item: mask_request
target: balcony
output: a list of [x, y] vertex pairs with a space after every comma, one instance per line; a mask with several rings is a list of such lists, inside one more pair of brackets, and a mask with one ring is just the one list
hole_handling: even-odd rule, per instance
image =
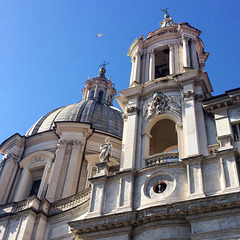
[[179, 155], [178, 151], [174, 151], [172, 152], [160, 153], [152, 155], [148, 158], [145, 161], [145, 166], [148, 167], [156, 165], [164, 164], [169, 163], [174, 163], [179, 162]]

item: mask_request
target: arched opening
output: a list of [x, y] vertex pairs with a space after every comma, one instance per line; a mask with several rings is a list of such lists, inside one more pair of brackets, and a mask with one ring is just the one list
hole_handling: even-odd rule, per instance
[[157, 51], [156, 50], [155, 59], [155, 78], [158, 78], [163, 77], [169, 75], [169, 48], [165, 48], [165, 49]]
[[174, 151], [178, 152], [178, 147], [177, 134], [175, 124], [176, 123], [171, 120], [167, 119], [163, 119], [163, 120], [158, 121], [152, 128], [150, 132], [151, 137], [150, 142], [149, 155], [152, 155], [160, 153], [170, 152]]
[[93, 90], [90, 95], [90, 99], [93, 99], [94, 97], [94, 95], [95, 91]]
[[98, 102], [101, 103], [103, 99], [103, 91], [99, 91]]

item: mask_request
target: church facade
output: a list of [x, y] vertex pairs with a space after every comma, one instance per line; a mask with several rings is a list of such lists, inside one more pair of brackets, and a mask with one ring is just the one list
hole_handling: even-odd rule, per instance
[[3, 155], [0, 167], [0, 239], [40, 239], [129, 240], [189, 239], [193, 240], [206, 239], [240, 239], [240, 160], [239, 156], [240, 144], [240, 89], [232, 89], [219, 96], [211, 96], [212, 86], [204, 67], [209, 54], [204, 51], [204, 45], [200, 37], [201, 31], [186, 23], [175, 24], [167, 12], [157, 30], [135, 40], [130, 47], [128, 54], [132, 61], [132, 65], [129, 88], [120, 91], [117, 98], [121, 111], [112, 106], [116, 90], [110, 78], [107, 80], [105, 65], [100, 69], [98, 76], [87, 80], [83, 89], [83, 98], [80, 102], [56, 109], [41, 117], [28, 131], [25, 136], [15, 134], [0, 144], [0, 151]]

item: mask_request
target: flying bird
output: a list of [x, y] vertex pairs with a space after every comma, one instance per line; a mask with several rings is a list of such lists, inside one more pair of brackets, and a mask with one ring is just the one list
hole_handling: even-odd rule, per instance
[[96, 37], [100, 37], [100, 39], [103, 35], [103, 33], [99, 33], [101, 34], [97, 34]]

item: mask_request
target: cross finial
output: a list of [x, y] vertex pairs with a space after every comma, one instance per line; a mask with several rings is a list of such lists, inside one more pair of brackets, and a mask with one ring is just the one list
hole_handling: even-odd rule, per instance
[[169, 8], [164, 8], [166, 9], [160, 9], [164, 14], [165, 12], [164, 18], [170, 18], [170, 14], [169, 16], [168, 11]]
[[104, 61], [103, 64], [99, 65], [99, 67], [101, 67], [105, 68], [105, 66], [109, 64], [108, 62]]

